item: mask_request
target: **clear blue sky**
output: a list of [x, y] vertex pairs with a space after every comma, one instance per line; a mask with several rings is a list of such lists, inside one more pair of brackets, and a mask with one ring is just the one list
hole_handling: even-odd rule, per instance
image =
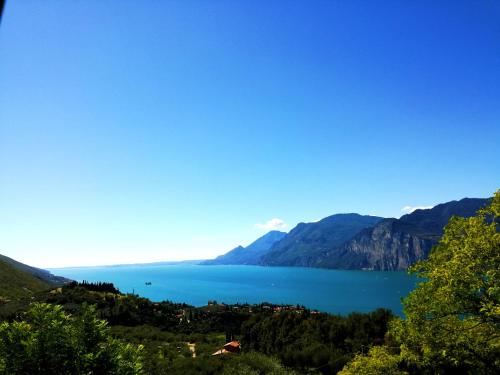
[[40, 267], [137, 262], [213, 257], [239, 244], [245, 245], [267, 231], [262, 224], [273, 218], [282, 219], [289, 229], [301, 221], [313, 221], [334, 213], [351, 212], [400, 217], [404, 206], [427, 206], [464, 197], [489, 197], [500, 185], [500, 1], [186, 1], [12, 1], [7, 1], [0, 31], [0, 253]]

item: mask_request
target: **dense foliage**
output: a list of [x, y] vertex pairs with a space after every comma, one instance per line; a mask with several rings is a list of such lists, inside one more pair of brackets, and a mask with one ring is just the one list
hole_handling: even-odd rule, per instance
[[398, 366], [399, 362], [399, 358], [389, 352], [387, 348], [383, 346], [373, 346], [366, 355], [360, 354], [356, 355], [354, 359], [345, 366], [343, 370], [338, 373], [340, 375], [399, 375], [407, 374], [407, 372], [400, 370]]
[[479, 211], [476, 216], [465, 218], [454, 217], [449, 222], [439, 243], [432, 251], [429, 258], [415, 265], [411, 270], [425, 280], [404, 300], [406, 319], [393, 321], [389, 333], [392, 344], [384, 350], [372, 351], [368, 357], [358, 357], [348, 366], [344, 370], [343, 374], [356, 374], [362, 371], [375, 374], [388, 372], [375, 370], [382, 354], [386, 358], [391, 350], [391, 364], [393, 373], [432, 374], [500, 374], [500, 191], [498, 191], [489, 206]]
[[[213, 375], [218, 374], [287, 374], [292, 372], [284, 368], [280, 361], [271, 357], [255, 352], [246, 352], [237, 356], [217, 357], [211, 356], [215, 351], [223, 346], [226, 342], [224, 334], [217, 333], [207, 334], [187, 334], [167, 332], [151, 326], [139, 326], [135, 327], [113, 326], [112, 331], [114, 336], [132, 343], [144, 345], [143, 356], [144, 373], [158, 375], [166, 374], [170, 375], [201, 374]], [[194, 359], [192, 353], [196, 353]]]
[[24, 321], [5, 322], [0, 325], [0, 374], [10, 375], [81, 374], [108, 374], [127, 375], [140, 374], [142, 366], [140, 359], [141, 347], [134, 346], [120, 342], [112, 337], [105, 321], [97, 319], [93, 307], [82, 306], [82, 313], [78, 316], [74, 317], [62, 311], [61, 307], [47, 304], [33, 304], [24, 317]]
[[100, 292], [104, 292], [117, 294], [121, 292], [115, 287], [113, 283], [105, 282], [90, 282], [83, 280], [82, 282], [72, 281], [63, 286], [66, 288], [72, 288], [81, 287], [87, 290]]
[[[151, 326], [126, 327], [122, 326], [108, 327], [106, 322], [97, 318], [94, 308], [83, 303], [79, 315], [71, 315], [64, 312], [61, 306], [39, 303], [34, 303], [20, 321], [5, 322], [0, 325], [0, 375], [50, 374], [63, 375], [72, 374], [114, 374], [118, 375], [149, 374], [155, 375], [168, 374], [273, 374], [280, 375], [293, 374], [293, 371], [285, 369], [280, 361], [259, 353], [248, 352], [241, 355], [224, 358], [214, 358], [211, 354], [225, 343], [225, 335], [191, 335], [170, 333]], [[193, 345], [193, 350], [189, 350], [189, 345]]]
[[323, 314], [318, 314], [289, 312], [265, 316], [261, 315], [254, 315], [242, 325], [242, 341], [246, 349], [254, 350], [279, 357], [285, 365], [304, 370], [315, 369], [323, 373], [334, 373], [342, 368], [354, 353], [358, 352], [371, 345], [383, 343], [389, 320], [393, 317], [389, 310], [379, 309], [369, 314], [352, 313], [346, 317]]
[[[391, 316], [387, 310], [379, 310], [370, 314], [352, 314], [347, 317], [334, 316], [307, 310], [302, 306], [287, 306], [264, 303], [255, 305], [242, 304], [228, 305], [211, 301], [206, 307], [196, 308], [190, 305], [167, 302], [156, 303], [132, 294], [126, 295], [95, 290], [97, 285], [72, 283], [63, 287], [35, 295], [35, 301], [56, 305], [59, 313], [78, 317], [86, 314], [88, 304], [92, 305], [96, 316], [107, 321], [110, 326], [109, 334], [120, 342], [126, 342], [136, 347], [141, 345], [142, 370], [146, 374], [204, 374], [237, 373], [260, 374], [273, 373], [280, 374], [291, 373], [283, 365], [301, 372], [319, 373], [333, 373], [340, 368], [362, 348], [381, 343], [385, 334], [387, 323]], [[243, 345], [243, 355], [217, 358], [211, 355], [233, 337], [241, 340]], [[15, 305], [9, 309], [6, 318], [14, 324], [23, 324], [27, 317], [20, 312], [28, 308], [29, 299], [25, 304]], [[190, 350], [190, 346], [196, 351], [196, 359]], [[112, 290], [113, 286], [107, 285], [105, 289]]]
[[99, 317], [106, 320], [112, 325], [120, 325], [133, 326], [149, 324], [155, 326], [165, 329], [180, 329], [179, 324], [180, 320], [178, 315], [182, 313], [184, 309], [190, 307], [186, 304], [178, 304], [167, 301], [155, 303], [145, 298], [140, 297], [134, 294], [122, 294], [117, 291], [113, 284], [105, 285], [102, 292], [94, 290], [102, 287], [98, 284], [84, 283], [71, 283], [48, 293], [41, 294], [34, 297], [39, 301], [53, 304], [62, 305], [65, 310], [74, 313], [79, 313], [83, 303], [95, 305], [97, 313]]

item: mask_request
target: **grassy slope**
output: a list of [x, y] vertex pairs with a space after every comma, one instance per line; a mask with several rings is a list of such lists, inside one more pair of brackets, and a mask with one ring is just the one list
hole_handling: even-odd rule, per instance
[[45, 282], [56, 285], [61, 285], [66, 282], [71, 281], [63, 277], [53, 275], [52, 273], [46, 270], [30, 266], [17, 261], [13, 259], [0, 254], [0, 260], [16, 269], [27, 273]]
[[48, 289], [52, 286], [48, 283], [28, 273], [15, 268], [6, 262], [0, 259], [0, 302], [6, 299], [10, 300], [28, 296], [36, 292]]

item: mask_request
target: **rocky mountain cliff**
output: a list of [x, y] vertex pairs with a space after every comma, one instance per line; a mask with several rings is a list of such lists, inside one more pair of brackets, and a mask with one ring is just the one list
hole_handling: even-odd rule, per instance
[[479, 209], [488, 203], [487, 199], [465, 198], [459, 201], [454, 201], [438, 205], [431, 209], [423, 210], [418, 210], [399, 219], [384, 219], [372, 228], [363, 230], [340, 247], [323, 252], [311, 266], [344, 269], [398, 270], [404, 270], [417, 261], [427, 257], [432, 247], [439, 241], [444, 227], [452, 216], [471, 217]]

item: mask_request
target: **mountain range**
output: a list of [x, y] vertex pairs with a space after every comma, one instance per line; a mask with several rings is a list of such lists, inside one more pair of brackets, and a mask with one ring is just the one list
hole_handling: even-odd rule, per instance
[[439, 240], [447, 223], [452, 216], [467, 217], [473, 216], [479, 209], [487, 204], [489, 200], [483, 199], [465, 198], [459, 201], [453, 201], [438, 205], [430, 209], [417, 210], [398, 219], [384, 219], [372, 228], [366, 229], [362, 231], [341, 246], [323, 253], [312, 266], [347, 269], [402, 270], [419, 260], [426, 258], [432, 248]]
[[314, 265], [316, 259], [330, 249], [336, 248], [350, 239], [363, 229], [372, 227], [384, 218], [373, 216], [365, 216], [352, 213], [348, 214], [336, 214], [325, 218], [317, 222], [309, 223], [300, 223], [285, 236], [270, 247], [269, 251], [261, 257], [259, 264], [273, 266], [309, 266]]
[[222, 264], [248, 264], [268, 266], [297, 266], [339, 269], [403, 270], [417, 261], [426, 258], [432, 248], [440, 239], [444, 227], [452, 216], [471, 217], [479, 209], [488, 203], [489, 199], [473, 198], [465, 198], [460, 200], [440, 204], [430, 209], [419, 209], [398, 219], [359, 215], [354, 213], [333, 215], [313, 223], [300, 223], [288, 233], [272, 231], [257, 240], [246, 248], [239, 246], [229, 252], [214, 259], [200, 263], [205, 265]]

